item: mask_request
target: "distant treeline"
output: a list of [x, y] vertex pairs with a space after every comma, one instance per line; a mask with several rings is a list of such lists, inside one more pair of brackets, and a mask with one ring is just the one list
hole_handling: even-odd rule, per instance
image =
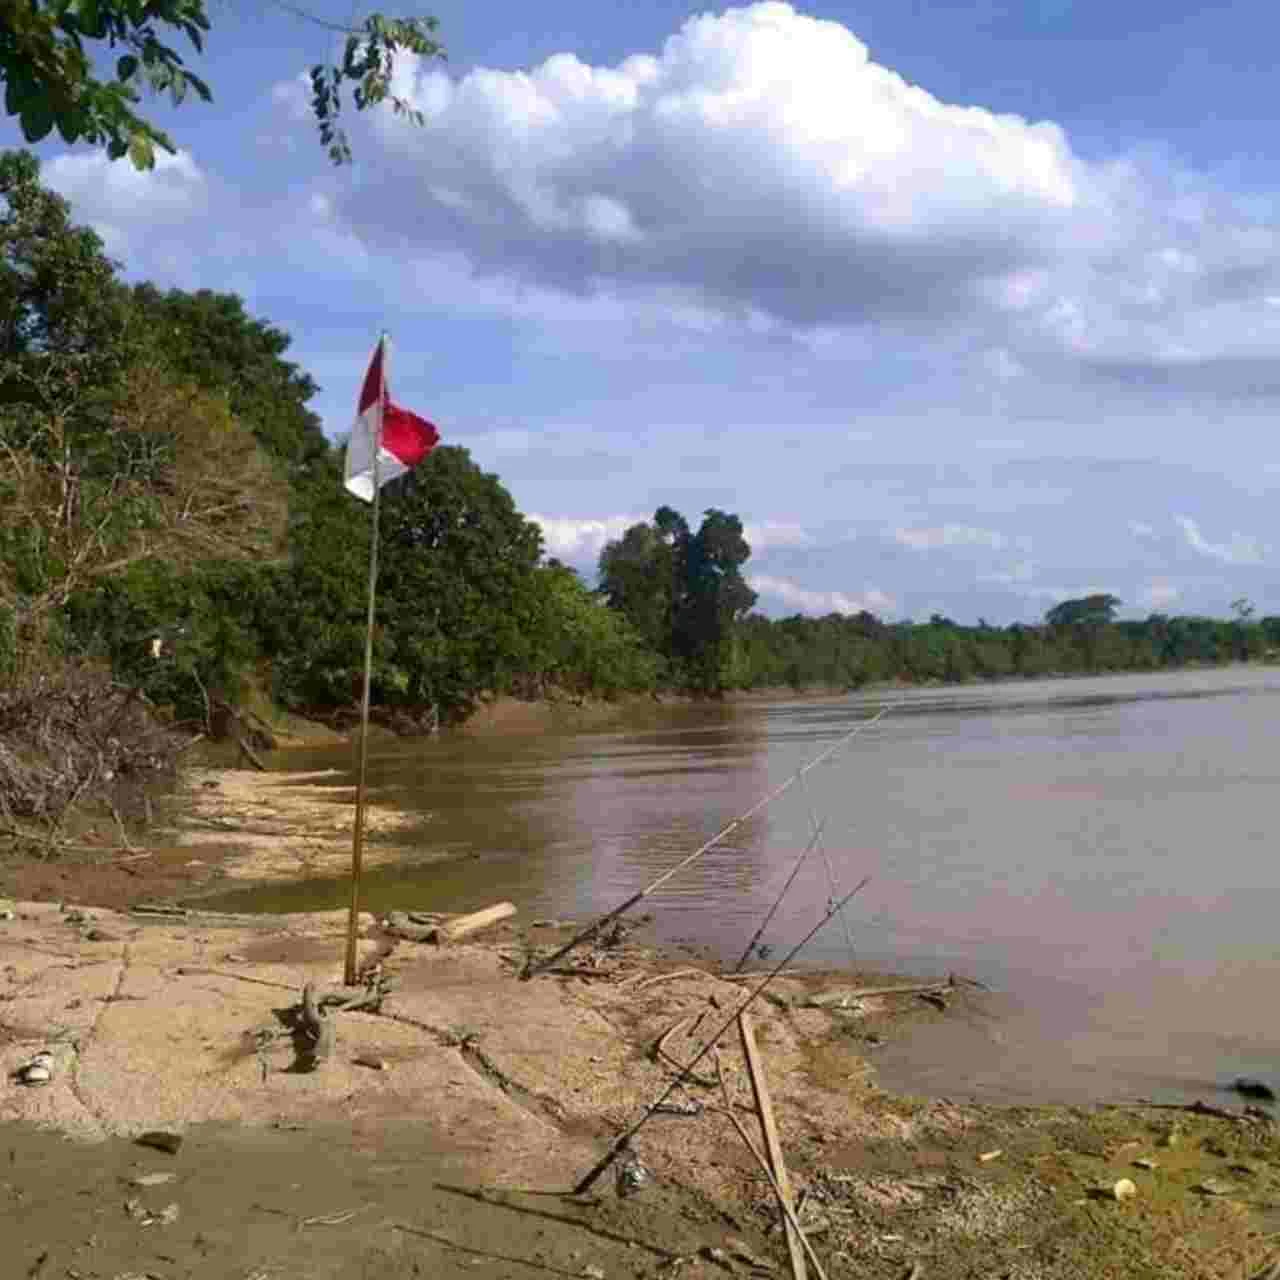
[[927, 623], [885, 622], [869, 612], [772, 620], [751, 611], [756, 598], [741, 574], [750, 553], [739, 517], [710, 509], [696, 535], [678, 513], [664, 506], [651, 521], [638, 523], [604, 548], [599, 561], [599, 590], [607, 602], [625, 616], [660, 661], [659, 678], [672, 686], [701, 690], [828, 687], [849, 689], [881, 681], [945, 682], [1097, 672], [1138, 671], [1259, 659], [1280, 648], [1280, 616], [1257, 619], [1247, 599], [1235, 600], [1232, 620], [1152, 614], [1142, 621], [1116, 621], [1121, 600], [1107, 593], [1065, 600], [1048, 611], [1041, 625], [965, 626], [936, 613]]
[[[71, 223], [66, 202], [40, 184], [38, 164], [28, 152], [0, 153], [0, 693], [44, 688], [73, 669], [96, 668], [174, 718], [207, 727], [254, 691], [286, 709], [341, 718], [356, 705], [362, 667], [370, 509], [343, 491], [341, 454], [307, 406], [318, 388], [286, 355], [290, 336], [247, 313], [238, 296], [125, 284], [94, 232]], [[1111, 596], [1064, 602], [1038, 627], [963, 627], [937, 616], [927, 624], [885, 623], [871, 615], [764, 619], [742, 571], [751, 554], [738, 515], [712, 509], [695, 529], [667, 506], [603, 549], [597, 587], [544, 553], [540, 527], [522, 514], [497, 476], [480, 470], [463, 448], [445, 444], [409, 478], [385, 489], [373, 696], [382, 716], [407, 727], [461, 719], [486, 695], [605, 697], [670, 689], [706, 694], [781, 686], [853, 687], [879, 680], [939, 681], [1083, 671], [1133, 670], [1260, 657], [1280, 643], [1280, 619], [1255, 620], [1244, 601], [1231, 621], [1153, 616], [1143, 622], [1117, 622]], [[353, 381], [365, 353], [352, 353]]]

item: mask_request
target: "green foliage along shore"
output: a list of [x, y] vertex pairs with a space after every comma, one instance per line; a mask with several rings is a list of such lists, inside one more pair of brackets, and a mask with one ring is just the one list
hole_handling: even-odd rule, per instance
[[[0, 153], [0, 690], [36, 687], [71, 668], [95, 665], [181, 720], [208, 727], [219, 704], [236, 705], [253, 689], [291, 711], [334, 718], [350, 715], [359, 697], [370, 511], [343, 491], [341, 454], [307, 406], [317, 387], [287, 356], [290, 336], [248, 313], [237, 296], [126, 284], [93, 231], [72, 224], [65, 201], [41, 185], [37, 161], [26, 152]], [[731, 689], [851, 687], [887, 680], [926, 682], [1156, 668], [1261, 658], [1280, 646], [1280, 618], [1254, 619], [1247, 602], [1236, 601], [1232, 620], [1165, 617], [1116, 622], [1117, 599], [1104, 595], [1061, 603], [1037, 626], [967, 627], [938, 616], [923, 624], [888, 623], [870, 615], [765, 619], [743, 573], [751, 553], [738, 514], [708, 509], [697, 527], [666, 505], [602, 550], [597, 588], [544, 553], [540, 528], [521, 513], [498, 477], [479, 468], [463, 448], [444, 444], [415, 473], [386, 490], [373, 698], [381, 716], [407, 727], [458, 721], [488, 695], [602, 697], [669, 689], [714, 696]]]

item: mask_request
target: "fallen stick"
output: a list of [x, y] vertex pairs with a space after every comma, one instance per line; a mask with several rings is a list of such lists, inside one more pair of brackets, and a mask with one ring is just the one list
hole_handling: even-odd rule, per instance
[[501, 902], [485, 909], [455, 918], [439, 926], [439, 941], [443, 943], [454, 942], [517, 914], [517, 908], [511, 902]]
[[715, 1057], [720, 1086], [725, 1103], [725, 1112], [770, 1184], [783, 1207], [783, 1211], [788, 1223], [797, 1233], [805, 1252], [821, 1280], [827, 1280], [824, 1270], [799, 1222], [795, 1210], [788, 1204], [783, 1204], [780, 1187], [765, 1155], [759, 1151], [747, 1130], [736, 1115], [735, 1106], [730, 1094], [718, 1051]]
[[180, 976], [212, 976], [284, 990], [292, 991], [296, 989], [293, 985], [252, 977], [248, 975], [192, 966], [180, 966], [174, 971]]
[[713, 978], [716, 976], [704, 970], [693, 968], [686, 968], [646, 978], [633, 985], [633, 989], [637, 992], [642, 991], [659, 984], [685, 977]]
[[654, 1045], [654, 1055], [682, 1073], [687, 1070], [689, 1080], [705, 1087], [714, 1087], [715, 1081], [688, 1068], [667, 1049], [667, 1042], [682, 1028], [693, 1019], [696, 1015], [684, 1015], [671, 1025], [658, 1039]]
[[952, 984], [948, 982], [937, 982], [930, 984], [921, 984], [901, 986], [854, 989], [846, 991], [838, 990], [820, 993], [800, 1002], [803, 1007], [826, 1008], [836, 1006], [843, 1002], [894, 995], [916, 995], [921, 996], [942, 993], [953, 989]]
[[771, 1098], [755, 1038], [754, 1028], [749, 1015], [745, 1011], [738, 1016], [739, 1033], [769, 1159], [775, 1175], [777, 1196], [783, 1217], [794, 1280], [807, 1280], [804, 1255], [797, 1230], [790, 1221], [794, 1214], [791, 1185], [773, 1111]]
[[[652, 1108], [666, 1101], [693, 1073], [693, 1068], [707, 1056], [741, 1013], [747, 1010], [763, 992], [772, 978], [772, 973], [750, 991], [697, 1054], [667, 1086], [644, 1113], [626, 1130], [616, 1138], [599, 1162], [588, 1171], [574, 1188], [574, 1194], [584, 1194], [611, 1165], [654, 1113]], [[864, 878], [855, 888], [829, 908], [823, 916], [785, 956], [775, 972], [781, 972], [835, 914], [869, 883], [869, 878]]]
[[236, 734], [235, 739], [240, 751], [258, 771], [267, 772], [267, 767], [260, 758], [247, 743], [243, 736]]
[[1139, 1099], [1130, 1103], [1102, 1103], [1103, 1109], [1132, 1109], [1137, 1108], [1176, 1111], [1223, 1119], [1242, 1124], [1247, 1124], [1251, 1118], [1248, 1114], [1239, 1114], [1200, 1100], [1190, 1104], [1161, 1104], [1148, 1099]]

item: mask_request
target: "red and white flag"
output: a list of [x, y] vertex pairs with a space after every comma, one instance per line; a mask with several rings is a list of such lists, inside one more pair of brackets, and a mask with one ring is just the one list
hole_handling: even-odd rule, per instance
[[344, 482], [347, 490], [364, 501], [372, 502], [376, 489], [406, 473], [428, 456], [439, 440], [438, 431], [430, 422], [390, 401], [387, 377], [387, 344], [385, 337], [379, 340], [366, 373], [359, 400], [357, 414], [346, 453]]

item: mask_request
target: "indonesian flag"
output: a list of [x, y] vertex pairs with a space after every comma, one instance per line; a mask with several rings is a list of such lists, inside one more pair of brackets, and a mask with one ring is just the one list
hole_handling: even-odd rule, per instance
[[387, 343], [385, 337], [379, 339], [363, 382], [356, 418], [346, 453], [344, 482], [347, 490], [364, 501], [371, 502], [377, 488], [406, 473], [425, 458], [439, 441], [439, 434], [432, 424], [419, 416], [391, 403], [387, 381]]

